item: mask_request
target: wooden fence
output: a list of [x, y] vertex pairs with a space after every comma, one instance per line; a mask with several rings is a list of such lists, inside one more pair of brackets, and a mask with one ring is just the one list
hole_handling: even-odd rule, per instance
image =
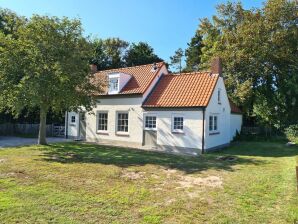
[[[0, 124], [0, 135], [28, 135], [37, 136], [39, 131], [39, 124], [15, 124], [8, 123], [4, 124]], [[58, 126], [51, 124], [50, 124], [46, 126], [46, 135], [48, 136], [52, 136], [63, 137], [64, 135], [64, 130], [65, 130], [64, 126]]]

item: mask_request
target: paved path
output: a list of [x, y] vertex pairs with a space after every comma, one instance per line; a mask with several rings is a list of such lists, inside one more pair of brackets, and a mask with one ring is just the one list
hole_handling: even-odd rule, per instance
[[[11, 147], [27, 145], [32, 145], [37, 144], [37, 139], [35, 138], [26, 138], [16, 137], [0, 136], [0, 148]], [[71, 141], [71, 140], [63, 138], [59, 138], [51, 137], [49, 138], [47, 138], [47, 142], [50, 143], [60, 142]]]

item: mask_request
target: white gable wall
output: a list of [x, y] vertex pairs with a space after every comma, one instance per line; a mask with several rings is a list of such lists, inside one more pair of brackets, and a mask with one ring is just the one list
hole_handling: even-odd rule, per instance
[[239, 134], [240, 133], [242, 125], [242, 114], [233, 114], [232, 112], [231, 117], [231, 121], [230, 119], [231, 123], [230, 128], [231, 139], [232, 141], [235, 136], [238, 130]]
[[[231, 138], [230, 129], [230, 112], [231, 110], [223, 79], [222, 77], [219, 77], [218, 81], [214, 90], [212, 96], [206, 109], [205, 116], [205, 149], [209, 150], [208, 149], [216, 147], [227, 144], [229, 143]], [[217, 115], [218, 117], [218, 129], [217, 134], [212, 134], [209, 130], [209, 116], [211, 115]], [[221, 104], [218, 103], [218, 89], [221, 89]]]

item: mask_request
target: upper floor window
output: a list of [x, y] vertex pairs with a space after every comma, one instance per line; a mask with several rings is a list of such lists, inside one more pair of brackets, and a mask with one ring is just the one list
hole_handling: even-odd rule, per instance
[[218, 104], [221, 104], [221, 89], [218, 89]]
[[117, 92], [118, 94], [119, 88], [119, 78], [110, 78], [109, 81], [109, 93], [112, 93]]

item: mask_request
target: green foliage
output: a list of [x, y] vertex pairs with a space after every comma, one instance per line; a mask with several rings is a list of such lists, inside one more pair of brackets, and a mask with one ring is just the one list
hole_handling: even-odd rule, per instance
[[298, 13], [295, 1], [279, 0], [268, 0], [261, 9], [257, 9], [245, 10], [241, 3], [230, 3], [222, 4], [217, 7], [217, 15], [213, 16], [212, 20], [206, 19], [201, 20], [198, 32], [203, 36], [202, 45], [201, 67], [209, 69], [210, 61], [214, 56], [219, 56], [223, 59], [224, 73], [225, 80], [228, 93], [236, 104], [241, 104], [247, 116], [256, 116], [259, 121], [266, 124], [271, 125], [275, 124], [276, 128], [282, 128], [291, 123], [298, 120], [298, 58], [297, 43], [298, 45], [297, 17]]
[[126, 66], [132, 66], [148, 64], [162, 61], [162, 59], [157, 56], [154, 52], [154, 49], [146, 43], [144, 42], [140, 42], [136, 44], [134, 43], [132, 43], [132, 44], [128, 50], [126, 52], [124, 58]]
[[170, 64], [173, 69], [177, 72], [177, 71], [180, 72], [182, 71], [182, 59], [184, 56], [184, 51], [180, 48], [176, 50], [173, 56], [170, 57], [170, 62], [171, 60]]
[[186, 66], [185, 71], [190, 71], [188, 72], [194, 71], [198, 71], [200, 68], [201, 59], [203, 43], [202, 45], [202, 37], [199, 33], [198, 30], [195, 35], [188, 44], [188, 48], [185, 50], [186, 62]]
[[1, 32], [5, 35], [11, 35], [12, 37], [16, 37], [17, 31], [26, 21], [27, 20], [23, 17], [18, 16], [17, 14], [7, 9], [4, 9], [0, 8], [0, 32]]
[[76, 19], [72, 20], [65, 18], [61, 18], [35, 15], [16, 30], [14, 36], [5, 34], [0, 31], [0, 87], [1, 91], [0, 100], [0, 109], [8, 109], [14, 114], [19, 114], [23, 109], [32, 110], [39, 108], [40, 114], [40, 124], [44, 125], [39, 131], [45, 131], [46, 114], [50, 109], [54, 112], [58, 112], [68, 110], [76, 110], [82, 106], [89, 110], [93, 104], [93, 100], [90, 96], [93, 90], [101, 91], [102, 83], [90, 83], [89, 67], [88, 60], [91, 50], [91, 45], [83, 36], [81, 22]]
[[298, 124], [296, 124], [288, 126], [285, 130], [285, 134], [288, 140], [293, 141], [293, 142], [298, 141]]
[[109, 38], [104, 40], [102, 39], [98, 39], [94, 41], [93, 46], [94, 51], [91, 60], [90, 58], [90, 62], [96, 65], [97, 65], [98, 70], [100, 70], [116, 68], [124, 67], [125, 65], [124, 58], [125, 50], [129, 47], [129, 43], [125, 41], [118, 38]]

